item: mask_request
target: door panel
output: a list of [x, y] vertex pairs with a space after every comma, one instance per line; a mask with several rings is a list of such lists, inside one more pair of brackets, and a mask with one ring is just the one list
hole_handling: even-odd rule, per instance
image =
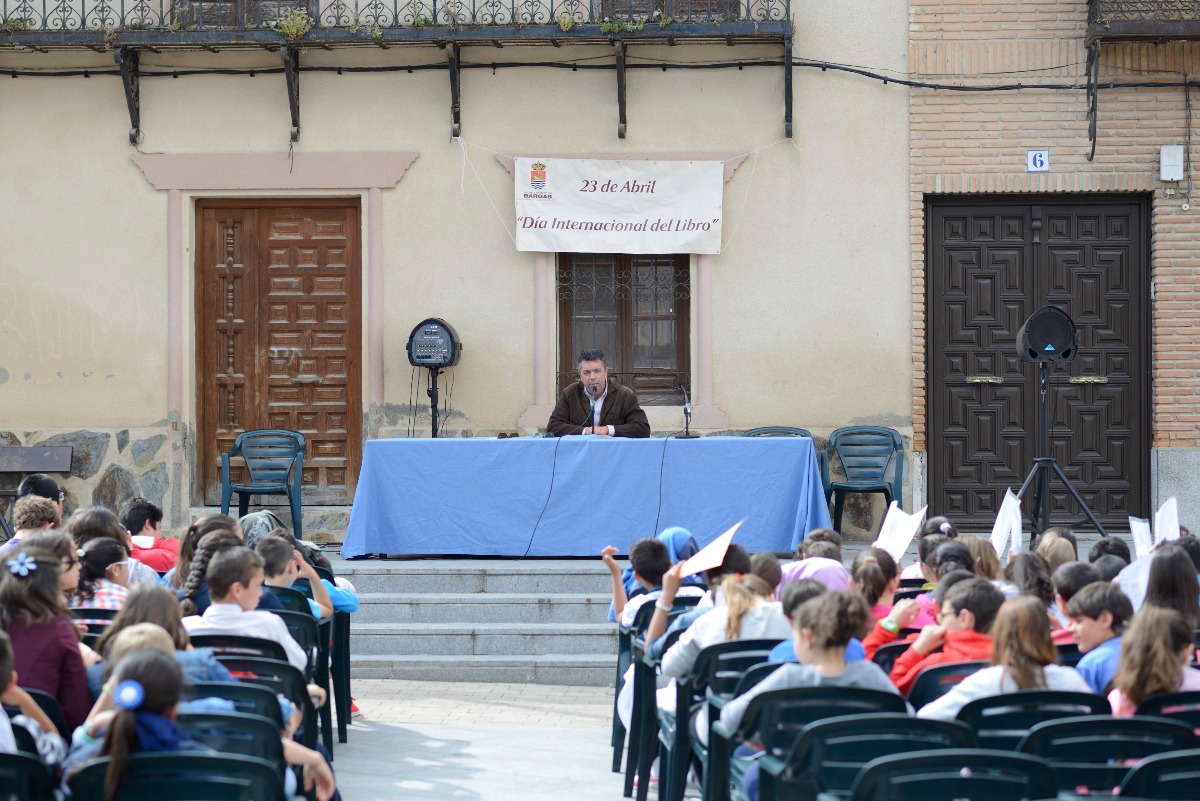
[[[1079, 355], [1073, 363], [1054, 366], [1050, 372], [1051, 453], [1103, 524], [1124, 524], [1127, 514], [1145, 515], [1148, 491], [1147, 317], [1145, 207], [1140, 201], [1077, 204], [983, 203], [967, 201], [931, 204], [928, 210], [929, 280], [929, 480], [931, 509], [967, 526], [990, 526], [1007, 488], [1019, 489], [1037, 453], [1039, 396], [1035, 365], [1021, 363], [1016, 354], [1016, 332], [1032, 312], [1046, 305], [1056, 305], [1070, 314], [1078, 329]], [[1070, 522], [1083, 517], [1064, 488], [1051, 481], [1051, 510], [1055, 522]], [[1078, 383], [1094, 376], [1107, 383]]]
[[360, 292], [359, 217], [357, 205], [342, 201], [304, 201], [303, 205], [232, 201], [203, 201], [198, 204], [197, 314], [200, 478], [206, 504], [220, 501], [220, 456], [242, 431], [257, 428], [285, 428], [304, 432], [307, 443], [301, 500], [306, 504], [350, 504], [361, 454]]

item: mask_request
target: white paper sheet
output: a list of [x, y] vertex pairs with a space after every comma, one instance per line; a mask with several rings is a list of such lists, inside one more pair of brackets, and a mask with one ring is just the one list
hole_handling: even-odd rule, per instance
[[1154, 544], [1177, 540], [1180, 536], [1178, 509], [1176, 497], [1172, 496], [1164, 502], [1155, 514], [1154, 521]]
[[1015, 555], [1020, 553], [1025, 550], [1024, 540], [1022, 527], [1023, 525], [1020, 501], [1009, 489], [1007, 494], [1012, 496], [1012, 500], [1009, 513], [1011, 531], [1010, 552]]
[[1013, 530], [1011, 511], [1015, 505], [1017, 509], [1019, 527], [1019, 501], [1009, 487], [998, 511], [991, 535], [990, 541], [998, 556], [1003, 559], [1007, 555], [1006, 552]]
[[1150, 528], [1150, 524], [1148, 520], [1130, 516], [1128, 519], [1135, 548], [1135, 556], [1139, 559], [1150, 554], [1154, 544]]
[[899, 564], [921, 525], [928, 507], [923, 507], [914, 514], [909, 515], [899, 508], [897, 501], [892, 501], [883, 521], [878, 537], [872, 546], [886, 551]]

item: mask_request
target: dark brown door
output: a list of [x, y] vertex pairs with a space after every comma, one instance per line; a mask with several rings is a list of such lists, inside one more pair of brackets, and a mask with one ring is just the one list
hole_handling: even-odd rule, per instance
[[[1055, 199], [1055, 203], [950, 201], [928, 204], [928, 429], [930, 509], [962, 524], [990, 528], [1006, 488], [1019, 489], [1038, 451], [1037, 365], [1019, 362], [1015, 347], [1017, 331], [1031, 313], [1048, 304], [1065, 310], [1077, 325], [1079, 354], [1074, 362], [1055, 366], [1050, 372], [1050, 451], [1103, 525], [1125, 526], [1128, 514], [1146, 516], [1149, 490], [1148, 267], [1147, 206], [1143, 200], [1127, 198], [1071, 204]], [[1084, 517], [1063, 487], [1051, 481], [1051, 521], [1067, 524]], [[1032, 489], [1023, 506], [1030, 511]]]
[[[302, 498], [304, 504], [341, 505], [351, 503], [361, 456], [361, 281], [359, 208], [356, 201], [309, 201], [275, 204], [264, 201], [200, 201], [197, 205], [197, 356], [200, 480], [206, 505], [220, 503], [220, 458], [240, 432], [257, 428], [283, 428], [301, 431], [307, 439]], [[282, 495], [267, 502], [286, 503]]]

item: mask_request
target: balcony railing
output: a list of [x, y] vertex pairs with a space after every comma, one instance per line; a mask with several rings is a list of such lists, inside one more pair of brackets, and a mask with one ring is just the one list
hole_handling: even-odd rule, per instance
[[1098, 41], [1162, 41], [1200, 38], [1200, 3], [1195, 0], [1089, 0], [1087, 40], [1089, 44]]
[[302, 9], [312, 21], [311, 39], [361, 37], [368, 43], [398, 29], [523, 29], [536, 26], [560, 30], [563, 38], [570, 38], [573, 30], [605, 34], [636, 34], [661, 31], [665, 34], [694, 32], [696, 25], [727, 29], [789, 22], [789, 0], [327, 0], [83, 0], [0, 0], [0, 41], [29, 33], [76, 34], [122, 34], [141, 31], [180, 34], [195, 31], [261, 31], [279, 27], [280, 20]]

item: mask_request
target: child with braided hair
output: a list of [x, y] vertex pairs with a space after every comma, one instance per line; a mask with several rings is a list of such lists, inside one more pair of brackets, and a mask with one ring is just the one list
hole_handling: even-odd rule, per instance
[[180, 538], [180, 552], [175, 566], [166, 572], [163, 578], [163, 583], [176, 590], [182, 589], [190, 574], [190, 567], [198, 549], [199, 543], [206, 535], [218, 530], [226, 531], [235, 535], [241, 541], [241, 529], [238, 521], [229, 516], [220, 514], [208, 514], [201, 517], [189, 526]]
[[[203, 537], [190, 564], [189, 573], [182, 589], [176, 593], [181, 602], [181, 608], [184, 615], [201, 615], [205, 613], [212, 602], [209, 589], [207, 575], [209, 564], [215, 555], [225, 550], [236, 547], [244, 547], [241, 539], [233, 532], [222, 528], [211, 531]], [[271, 611], [283, 611], [284, 607], [275, 595], [265, 588], [258, 599], [257, 609]]]

